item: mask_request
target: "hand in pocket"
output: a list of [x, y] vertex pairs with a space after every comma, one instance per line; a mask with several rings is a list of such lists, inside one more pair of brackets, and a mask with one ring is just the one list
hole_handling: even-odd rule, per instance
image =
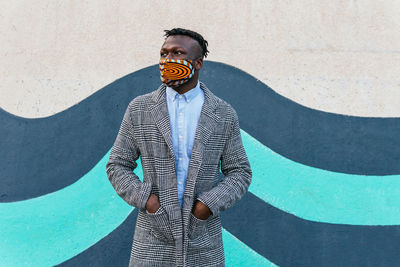
[[193, 215], [197, 218], [201, 220], [207, 220], [211, 214], [212, 214], [210, 209], [203, 203], [202, 202], [197, 200], [194, 205], [192, 211]]
[[159, 199], [157, 195], [153, 194], [151, 194], [148, 199], [146, 203], [146, 208], [147, 212], [152, 213], [154, 213], [159, 209], [160, 205]]

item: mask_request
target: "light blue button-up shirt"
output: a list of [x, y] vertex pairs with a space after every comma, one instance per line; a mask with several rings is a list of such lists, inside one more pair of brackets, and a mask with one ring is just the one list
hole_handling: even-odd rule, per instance
[[171, 88], [167, 86], [166, 91], [166, 96], [170, 122], [171, 130], [171, 135], [173, 147], [173, 151], [175, 156], [175, 161], [177, 180], [178, 199], [181, 206], [182, 207], [184, 193], [189, 164], [196, 130], [201, 111], [202, 106], [204, 102], [204, 93], [200, 86], [199, 81], [196, 86], [196, 87], [181, 95]]

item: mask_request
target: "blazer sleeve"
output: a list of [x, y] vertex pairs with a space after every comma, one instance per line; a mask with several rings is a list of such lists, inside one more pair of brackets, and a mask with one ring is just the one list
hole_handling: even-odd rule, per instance
[[133, 123], [131, 116], [131, 108], [133, 101], [128, 106], [125, 113], [117, 136], [111, 151], [108, 163], [106, 165], [106, 169], [108, 178], [118, 195], [126, 202], [130, 205], [140, 209], [144, 209], [151, 190], [151, 184], [140, 181], [138, 176], [133, 171], [137, 166], [136, 160], [140, 157], [140, 153], [137, 142], [135, 139], [133, 131], [134, 130]]
[[201, 193], [197, 199], [199, 200], [209, 207], [213, 215], [217, 215], [221, 210], [225, 210], [229, 208], [243, 196], [247, 191], [251, 181], [252, 173], [249, 162], [244, 149], [241, 138], [238, 117], [236, 113], [232, 108], [233, 113], [230, 130], [228, 134], [228, 138], [225, 145], [220, 159], [221, 165], [221, 170], [225, 177], [214, 187], [211, 190]]

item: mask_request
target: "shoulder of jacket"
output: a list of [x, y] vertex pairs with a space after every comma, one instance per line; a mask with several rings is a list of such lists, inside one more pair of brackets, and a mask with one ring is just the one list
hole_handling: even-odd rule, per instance
[[147, 105], [153, 101], [153, 97], [157, 90], [153, 90], [155, 91], [149, 92], [149, 93], [137, 96], [131, 100], [128, 106], [131, 110], [141, 110], [145, 109]]
[[230, 104], [224, 100], [218, 97], [216, 97], [218, 100], [218, 108], [217, 108], [222, 116], [235, 119], [237, 117], [237, 113], [235, 109], [233, 108], [231, 104]]

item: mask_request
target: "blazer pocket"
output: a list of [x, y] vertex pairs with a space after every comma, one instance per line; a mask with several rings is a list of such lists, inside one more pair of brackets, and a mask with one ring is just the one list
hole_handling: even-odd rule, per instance
[[189, 221], [188, 226], [188, 237], [193, 240], [198, 238], [199, 237], [204, 235], [207, 234], [207, 223], [208, 219], [204, 220], [195, 217], [193, 213], [190, 213]]
[[158, 210], [154, 213], [149, 213], [146, 209], [146, 213], [150, 223], [151, 227], [151, 232], [156, 238], [161, 240], [165, 242], [174, 242], [174, 240], [170, 226], [168, 215], [165, 210], [161, 205]]

